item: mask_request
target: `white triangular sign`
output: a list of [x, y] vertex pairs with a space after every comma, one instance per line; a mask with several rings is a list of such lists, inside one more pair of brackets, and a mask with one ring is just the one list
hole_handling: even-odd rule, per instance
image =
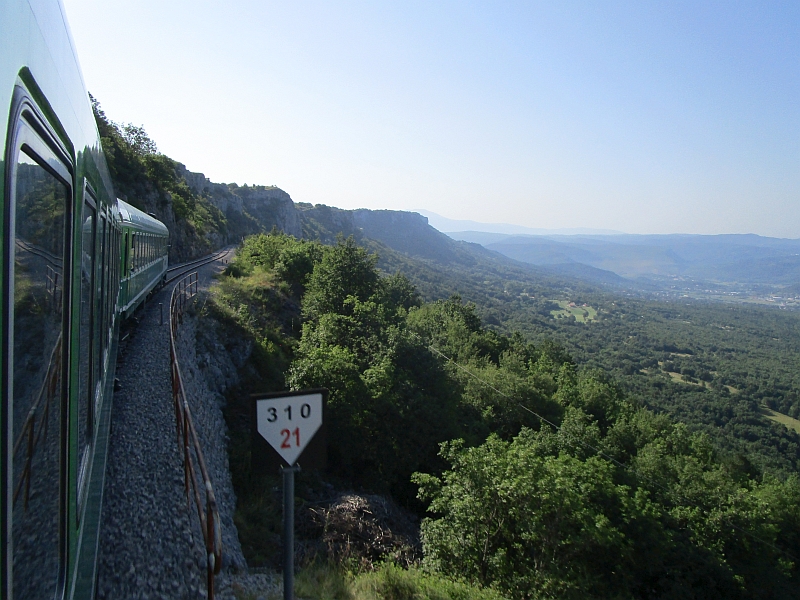
[[294, 465], [304, 449], [322, 425], [322, 415], [323, 401], [322, 392], [309, 394], [257, 400], [257, 428], [259, 433], [279, 454], [290, 466]]

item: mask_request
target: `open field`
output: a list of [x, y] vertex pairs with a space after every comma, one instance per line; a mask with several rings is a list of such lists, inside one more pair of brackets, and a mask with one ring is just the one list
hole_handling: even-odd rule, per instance
[[698, 381], [688, 381], [684, 379], [682, 374], [675, 372], [665, 372], [674, 382], [703, 387], [702, 383]]
[[597, 315], [597, 312], [595, 308], [586, 305], [582, 306], [574, 305], [570, 306], [570, 302], [565, 300], [554, 301], [562, 308], [559, 310], [552, 310], [550, 315], [557, 319], [562, 318], [567, 318], [571, 316], [575, 317], [576, 321], [586, 323], [595, 319]]
[[775, 411], [766, 407], [762, 407], [762, 412], [768, 419], [781, 424], [788, 428], [800, 433], [800, 420], [791, 417]]

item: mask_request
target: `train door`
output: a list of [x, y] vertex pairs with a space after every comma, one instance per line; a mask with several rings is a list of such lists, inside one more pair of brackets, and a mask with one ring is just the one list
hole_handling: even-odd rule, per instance
[[2, 449], [3, 491], [2, 531], [4, 596], [16, 599], [51, 599], [63, 593], [66, 561], [66, 505], [67, 409], [66, 370], [69, 334], [69, 286], [71, 235], [71, 161], [34, 107], [18, 90], [9, 133], [10, 141], [6, 149], [4, 240], [3, 332], [2, 425], [7, 442]]

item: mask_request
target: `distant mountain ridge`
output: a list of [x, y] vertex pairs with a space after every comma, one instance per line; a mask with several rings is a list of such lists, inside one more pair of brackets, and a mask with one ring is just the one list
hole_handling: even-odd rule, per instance
[[614, 235], [623, 233], [615, 230], [584, 228], [570, 228], [554, 229], [534, 228], [518, 225], [503, 223], [485, 223], [469, 220], [460, 220], [450, 219], [424, 209], [412, 209], [412, 211], [427, 217], [429, 224], [436, 229], [445, 233], [470, 231], [511, 235], [518, 234], [541, 235]]
[[[450, 265], [463, 269], [519, 268], [528, 264], [527, 276], [555, 277], [620, 288], [651, 289], [655, 282], [678, 278], [687, 278], [707, 281], [792, 286], [800, 285], [800, 240], [771, 238], [750, 234], [712, 235], [644, 235], [591, 233], [534, 235], [529, 233], [504, 233], [496, 231], [467, 231], [443, 233], [431, 224], [431, 218], [443, 219], [433, 213], [422, 214], [408, 211], [360, 209], [347, 210], [320, 204], [294, 203], [288, 193], [273, 186], [240, 186], [212, 183], [204, 175], [190, 172], [179, 164], [179, 173], [193, 192], [205, 198], [226, 217], [228, 240], [235, 241], [246, 235], [277, 229], [296, 236], [333, 242], [339, 234], [377, 241], [396, 252], [444, 266]], [[496, 224], [486, 226], [534, 231], [520, 226]]]
[[[684, 277], [711, 281], [756, 284], [789, 285], [800, 283], [800, 240], [764, 237], [752, 234], [697, 235], [691, 234], [643, 235], [507, 235], [491, 233], [467, 231], [447, 234], [455, 239], [477, 243], [519, 261], [555, 269], [566, 274], [563, 265], [578, 264], [613, 273], [626, 279]], [[572, 273], [581, 272], [573, 268]]]
[[268, 233], [274, 228], [294, 236], [320, 240], [329, 243], [334, 242], [338, 235], [354, 236], [357, 241], [374, 240], [399, 253], [444, 265], [475, 266], [477, 257], [490, 262], [515, 263], [506, 257], [480, 245], [454, 240], [431, 226], [426, 217], [414, 212], [390, 210], [342, 209], [322, 204], [312, 204], [293, 201], [288, 193], [274, 186], [241, 186], [213, 183], [201, 173], [195, 173], [178, 164], [179, 173], [193, 193], [201, 195], [226, 217], [229, 241], [238, 241], [244, 236], [259, 233]]

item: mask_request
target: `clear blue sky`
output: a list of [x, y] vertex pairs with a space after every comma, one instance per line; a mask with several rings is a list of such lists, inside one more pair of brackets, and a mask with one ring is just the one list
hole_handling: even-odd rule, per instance
[[148, 0], [63, 0], [88, 87], [114, 121], [143, 124], [161, 151], [218, 182], [277, 184], [296, 200], [348, 208], [424, 208], [451, 218], [549, 228], [578, 227], [614, 229], [634, 233], [751, 233], [800, 238], [800, 2], [644, 2], [429, 2], [372, 2]]

